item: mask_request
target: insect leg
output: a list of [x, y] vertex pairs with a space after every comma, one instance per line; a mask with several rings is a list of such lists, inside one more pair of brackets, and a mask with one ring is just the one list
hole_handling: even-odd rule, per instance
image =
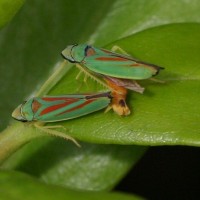
[[164, 80], [160, 80], [155, 78], [150, 78], [150, 80], [155, 82], [164, 84], [166, 82]]
[[53, 126], [45, 126], [45, 128], [49, 128], [52, 129], [57, 128], [61, 128], [65, 130], [67, 129], [63, 126], [61, 125], [55, 125]]
[[115, 52], [120, 51], [122, 54], [129, 55], [127, 52], [120, 47], [116, 45], [114, 45], [111, 49], [111, 51]]
[[75, 79], [78, 80], [83, 72], [84, 71], [80, 70]]
[[54, 136], [62, 138], [67, 140], [71, 140], [76, 146], [81, 147], [79, 143], [72, 137], [68, 135], [65, 134], [65, 133], [55, 130], [50, 130], [54, 128], [54, 126], [41, 126], [36, 123], [33, 125], [38, 129], [52, 136]]
[[84, 72], [87, 76], [94, 80], [101, 85], [105, 87], [110, 89], [108, 85], [99, 78], [91, 73], [86, 69], [81, 66], [82, 65], [76, 64], [77, 68], [78, 68]]

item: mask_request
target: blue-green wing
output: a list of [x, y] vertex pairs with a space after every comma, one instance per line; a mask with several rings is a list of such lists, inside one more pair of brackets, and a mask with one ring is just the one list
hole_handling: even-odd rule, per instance
[[48, 122], [61, 121], [79, 117], [96, 111], [102, 109], [106, 107], [110, 104], [111, 99], [110, 98], [109, 93], [99, 93], [101, 94], [85, 95], [77, 95], [55, 96], [50, 96], [39, 98], [35, 98], [32, 106], [33, 110], [35, 104], [34, 116], [34, 120], [42, 121], [44, 122]]
[[90, 70], [97, 73], [117, 78], [130, 79], [139, 80], [143, 79], [147, 79], [157, 74], [162, 67], [135, 60], [136, 59], [127, 56], [115, 53], [114, 52], [103, 49], [99, 49], [92, 47], [91, 46], [92, 50], [88, 48], [88, 55], [86, 51], [86, 56], [83, 63], [81, 64], [83, 65]]

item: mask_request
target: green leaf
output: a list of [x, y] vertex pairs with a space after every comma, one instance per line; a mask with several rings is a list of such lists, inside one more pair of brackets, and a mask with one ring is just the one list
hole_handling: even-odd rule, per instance
[[[177, 22], [200, 22], [200, 2], [195, 0], [174, 2], [174, 0], [163, 2], [163, 0], [124, 0], [103, 1], [89, 0], [85, 1], [79, 0], [42, 1], [38, 0], [28, 1], [12, 23], [0, 33], [0, 74], [4, 75], [0, 79], [1, 108], [0, 117], [1, 129], [5, 128], [9, 121], [12, 110], [37, 88], [41, 85], [52, 72], [51, 71], [60, 59], [59, 53], [67, 44], [88, 42], [95, 43], [100, 47], [136, 32], [155, 26]], [[73, 135], [86, 141], [109, 143], [115, 143], [160, 144], [161, 139], [163, 144], [168, 144], [171, 138], [173, 144], [197, 145], [194, 140], [198, 141], [199, 134], [192, 134], [192, 140], [189, 133], [179, 134], [173, 138], [173, 133], [168, 133], [167, 128], [171, 125], [162, 121], [166, 128], [162, 134], [151, 132], [145, 132], [140, 136], [142, 130], [148, 131], [154, 124], [158, 124], [163, 119], [157, 109], [162, 105], [158, 104], [160, 95], [165, 95], [164, 104], [165, 108], [163, 116], [168, 112], [167, 117], [171, 114], [168, 109], [176, 106], [167, 102], [168, 96], [167, 90], [172, 90], [182, 83], [179, 81], [175, 82], [167, 81], [171, 83], [162, 84], [147, 82], [145, 94], [141, 95], [130, 93], [128, 100], [134, 115], [126, 118], [120, 118], [111, 112], [104, 115], [101, 111], [85, 117], [67, 122], [67, 130]], [[65, 160], [62, 156], [57, 164], [57, 155], [66, 155], [66, 145], [42, 139], [31, 142], [4, 163], [4, 168], [16, 168], [42, 178], [47, 181], [65, 179], [65, 185], [77, 188], [76, 184], [67, 181], [64, 176], [59, 178], [60, 169], [65, 173], [70, 168], [62, 166]], [[174, 56], [172, 60], [167, 59], [172, 57], [171, 44], [164, 42], [164, 53], [159, 53], [162, 46], [158, 41], [166, 41], [162, 38], [157, 41], [151, 33], [155, 33], [155, 37], [162, 36], [159, 32], [160, 27], [154, 31], [149, 29], [146, 34], [154, 38], [153, 44], [150, 37], [146, 43], [145, 31], [135, 35], [130, 38], [126, 38], [117, 44], [121, 45], [127, 52], [141, 59], [161, 64], [167, 68], [161, 74], [160, 79], [168, 80], [172, 77], [168, 70], [171, 66], [173, 74], [175, 69], [174, 60], [189, 64], [185, 57], [177, 58], [177, 47], [173, 52]], [[117, 173], [122, 177], [135, 162], [135, 157], [122, 160], [120, 155], [113, 153], [121, 150], [124, 155], [137, 154], [138, 150], [143, 151], [143, 147], [112, 145], [108, 151], [112, 158], [119, 162], [123, 166], [120, 170], [113, 168], [113, 176], [110, 176], [111, 183], [102, 182], [100, 178], [102, 174], [97, 170], [89, 180], [89, 184], [82, 184], [82, 189], [92, 188], [94, 180], [91, 178], [95, 176], [95, 190], [99, 179], [99, 189], [110, 189], [120, 178]], [[52, 90], [51, 94], [69, 93], [74, 92], [81, 84], [73, 79], [79, 71], [71, 69], [57, 87]], [[133, 133], [127, 126], [123, 127], [124, 123], [128, 124], [131, 119], [138, 123], [142, 120], [137, 133]], [[79, 91], [95, 91], [100, 88], [90, 80], [91, 84], [88, 88], [84, 85]], [[94, 169], [93, 165], [88, 166], [85, 161], [79, 169], [83, 174], [86, 169], [90, 172]], [[67, 143], [69, 155], [72, 151], [74, 161], [80, 156], [74, 153], [74, 146]], [[87, 157], [87, 151], [92, 152], [93, 145], [84, 146], [83, 158]], [[106, 177], [106, 171], [110, 169], [114, 162], [108, 162], [106, 166], [101, 168]], [[100, 155], [106, 159], [107, 151], [103, 151], [100, 144], [95, 151], [104, 152]], [[82, 132], [85, 128], [84, 123], [95, 128], [90, 132]], [[42, 159], [42, 164], [49, 163], [41, 170], [39, 164], [35, 165], [33, 161], [40, 163]], [[145, 110], [144, 106], [153, 99], [158, 99]], [[155, 108], [157, 116], [155, 121], [151, 120], [151, 115]], [[109, 132], [113, 125], [119, 124], [114, 132]], [[82, 177], [76, 176], [76, 183], [82, 182]], [[126, 45], [124, 41], [128, 42], [134, 40], [134, 45]], [[175, 101], [179, 95], [175, 95], [169, 102]], [[30, 134], [27, 126], [27, 131], [23, 130], [21, 134]], [[180, 99], [179, 110], [184, 96], [181, 95]], [[47, 148], [48, 150], [41, 157], [41, 152]], [[143, 116], [151, 121], [147, 121], [140, 118]], [[181, 142], [184, 137], [188, 137], [187, 141]], [[182, 112], [177, 115], [176, 119], [182, 116]], [[176, 142], [175, 137], [182, 137]], [[176, 32], [177, 28], [175, 26], [172, 32]], [[191, 90], [188, 84], [188, 88], [196, 94], [196, 90]], [[96, 125], [92, 124], [92, 120], [96, 121]], [[19, 122], [13, 126], [21, 126]], [[51, 153], [58, 149], [59, 153]], [[184, 68], [182, 68], [188, 72], [188, 67]], [[179, 50], [184, 51], [181, 45]], [[180, 64], [178, 70], [182, 69]], [[186, 118], [191, 122], [190, 118]]]
[[[0, 129], [3, 130], [9, 122], [12, 110], [25, 99], [43, 83], [52, 72], [58, 61], [61, 60], [60, 53], [68, 44], [81, 43], [88, 41], [98, 44], [99, 47], [103, 46], [118, 39], [129, 35], [140, 30], [144, 30], [147, 28], [165, 24], [181, 22], [200, 22], [200, 17], [199, 13], [200, 7], [200, 1], [193, 0], [187, 1], [178, 1], [170, 0], [165, 2], [162, 0], [127, 0], [123, 1], [119, 0], [102, 0], [100, 3], [95, 0], [87, 0], [84, 4], [82, 0], [69, 0], [49, 1], [31, 0], [26, 3], [10, 25], [0, 32], [0, 74], [2, 74], [0, 81], [1, 108], [0, 117]], [[63, 89], [64, 93], [72, 92]], [[78, 87], [81, 84], [77, 83]]]
[[1, 0], [0, 3], [0, 28], [1, 28], [6, 25], [5, 24], [9, 22], [17, 12], [20, 9], [24, 2], [24, 0], [14, 0], [16, 1], [10, 0]]
[[[129, 117], [120, 117], [112, 112], [104, 114], [98, 112], [83, 118], [79, 118], [72, 121], [66, 121], [59, 124], [69, 128], [70, 135], [74, 136], [79, 139], [91, 142], [100, 143], [130, 144], [151, 145], [164, 145], [168, 144], [173, 145], [181, 144], [199, 146], [200, 134], [200, 125], [198, 121], [200, 114], [199, 100], [200, 76], [200, 69], [199, 65], [200, 61], [200, 44], [199, 40], [200, 30], [200, 24], [184, 24], [177, 24], [162, 26], [150, 29], [120, 40], [113, 44], [118, 45], [135, 57], [148, 62], [157, 64], [166, 67], [161, 72], [160, 79], [165, 81], [165, 83], [158, 83], [150, 81], [139, 82], [147, 88], [143, 95], [131, 92], [128, 98], [128, 102], [133, 112]], [[63, 80], [55, 88], [51, 93], [62, 93], [64, 87], [71, 91], [76, 90], [75, 79], [75, 72], [71, 70]], [[94, 85], [91, 80], [87, 85]], [[88, 91], [92, 91], [93, 87], [89, 87]], [[83, 133], [84, 126], [88, 129]]]
[[5, 169], [14, 169], [25, 172], [41, 179], [45, 182], [65, 186], [73, 189], [92, 190], [99, 191], [112, 189], [131, 167], [136, 164], [138, 160], [144, 153], [146, 148], [137, 146], [104, 145], [94, 145], [85, 143], [81, 143], [82, 148], [78, 148], [73, 144], [61, 139], [46, 139], [41, 140], [38, 139], [31, 142], [30, 144], [23, 147], [6, 161], [1, 167]]
[[30, 176], [26, 175], [22, 173], [11, 171], [12, 172], [5, 171], [1, 171], [0, 174], [0, 199], [3, 200], [21, 200], [19, 199], [33, 200], [37, 199], [38, 200], [47, 200], [45, 199], [51, 200], [60, 199], [64, 200], [68, 199], [91, 200], [103, 200], [101, 199], [110, 200], [122, 200], [120, 199], [127, 200], [143, 200], [140, 197], [121, 193], [117, 193], [93, 192], [73, 191], [62, 187], [54, 186], [56, 185], [45, 184]]
[[149, 28], [172, 23], [195, 22], [200, 22], [200, 17], [199, 13], [200, 5], [200, 1], [194, 0], [185, 1], [183, 0], [178, 1], [170, 0], [166, 1], [160, 0], [124, 0], [116, 0], [109, 12], [101, 22], [101, 23], [97, 28], [95, 33], [91, 36], [89, 41], [98, 45], [106, 44], [112, 42], [117, 39], [126, 37], [132, 34]]
[[[86, 40], [89, 34], [94, 31], [96, 27], [106, 15], [114, 2], [105, 0], [100, 2], [89, 0], [83, 4], [82, 1], [58, 1], [60, 2], [34, 0], [27, 3], [11, 25], [2, 31], [0, 36], [1, 54], [0, 65], [2, 74], [4, 74], [0, 80], [1, 87], [0, 88], [2, 100], [1, 109], [1, 129], [5, 126], [10, 117], [12, 110], [29, 94], [49, 76], [51, 70], [57, 63], [60, 57], [59, 52], [68, 44], [80, 41]], [[107, 190], [114, 186], [141, 156], [146, 148], [142, 147], [126, 146], [127, 147], [119, 146], [83, 145], [84, 151], [82, 147], [79, 152], [75, 146], [65, 141], [54, 142], [43, 139], [34, 141], [27, 145], [7, 160], [1, 167], [7, 169], [16, 168], [39, 177], [47, 182], [53, 182], [74, 188], [81, 188], [87, 190]], [[4, 149], [3, 159], [9, 156], [20, 146], [28, 142], [32, 133], [32, 138], [39, 134], [44, 135], [40, 132], [37, 132], [29, 127], [18, 122], [14, 123], [1, 134], [1, 149]], [[94, 171], [87, 176], [87, 183], [80, 175], [86, 172]], [[76, 163], [80, 173], [76, 175], [73, 163]], [[100, 168], [95, 168], [95, 164], [90, 162], [98, 160]], [[21, 142], [12, 139], [16, 138], [17, 134], [21, 134]], [[6, 154], [7, 143], [13, 151]], [[78, 165], [79, 154], [82, 155], [83, 162]], [[55, 166], [50, 163], [56, 163], [58, 158], [61, 160]], [[33, 166], [32, 160], [40, 164]], [[6, 135], [9, 131], [13, 131], [13, 134]], [[43, 152], [42, 158], [37, 152]], [[67, 152], [69, 155], [63, 158], [62, 155], [66, 155]], [[107, 176], [107, 182], [103, 181]], [[70, 163], [67, 159], [72, 158]], [[28, 170], [25, 166], [29, 166]], [[78, 87], [81, 84], [77, 83]], [[60, 174], [61, 169], [63, 173]]]

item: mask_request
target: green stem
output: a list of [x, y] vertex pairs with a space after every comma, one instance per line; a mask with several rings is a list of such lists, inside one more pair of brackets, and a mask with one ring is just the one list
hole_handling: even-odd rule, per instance
[[[69, 63], [65, 62], [67, 61], [62, 61], [64, 62], [60, 62], [57, 64], [55, 72], [53, 73], [41, 87], [39, 91], [34, 95], [40, 97], [41, 96], [45, 95], [60, 81], [67, 72], [73, 65]], [[66, 63], [68, 64], [67, 67], [66, 65], [65, 67]]]
[[[12, 154], [20, 148], [20, 147], [29, 142], [34, 138], [44, 136], [40, 133], [37, 132], [33, 126], [28, 125], [27, 123], [15, 122], [10, 126], [5, 129], [1, 134], [0, 132], [0, 165]], [[42, 96], [46, 94], [56, 85], [72, 66], [73, 65], [67, 64], [69, 65], [65, 67], [66, 61], [62, 61], [64, 62], [59, 62], [56, 68], [56, 70], [48, 79], [42, 86], [38, 92], [37, 91], [36, 96]]]
[[35, 128], [26, 124], [24, 124], [20, 122], [16, 122], [11, 125], [7, 127], [4, 131], [0, 133], [0, 165], [2, 164], [4, 160], [5, 160], [12, 154], [22, 146], [27, 143], [30, 142], [33, 138], [40, 137], [43, 135], [41, 134], [36, 131], [35, 132]]

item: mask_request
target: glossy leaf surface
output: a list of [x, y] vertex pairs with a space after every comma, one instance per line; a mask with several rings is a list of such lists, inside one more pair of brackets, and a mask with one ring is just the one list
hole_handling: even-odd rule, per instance
[[[140, 83], [146, 87], [144, 95], [129, 93], [128, 102], [132, 111], [132, 115], [126, 118], [121, 118], [110, 112], [106, 114], [102, 112], [95, 113], [86, 117], [62, 123], [67, 129], [67, 133], [87, 142], [104, 143], [154, 145], [163, 145], [168, 144], [173, 145], [182, 144], [199, 146], [199, 108], [198, 104], [199, 82], [199, 29], [200, 16], [199, 14], [200, 2], [195, 0], [187, 1], [172, 1], [154, 0], [150, 1], [130, 0], [97, 1], [91, 0], [85, 2], [81, 0], [73, 1], [69, 0], [49, 1], [32, 0], [28, 2], [16, 16], [12, 23], [0, 33], [0, 71], [1, 77], [0, 81], [1, 107], [1, 129], [5, 128], [10, 120], [11, 111], [41, 85], [52, 72], [58, 61], [62, 60], [59, 54], [68, 44], [89, 42], [100, 47], [104, 46], [121, 38], [123, 39], [110, 45], [117, 44], [134, 57], [160, 65], [166, 68], [158, 78], [166, 81], [165, 85], [149, 81]], [[11, 157], [2, 167], [9, 169], [16, 169], [27, 172], [48, 182], [64, 185], [73, 188], [81, 188], [87, 190], [110, 190], [132, 166], [142, 154], [145, 149], [143, 146], [136, 147], [132, 146], [111, 145], [107, 146], [84, 144], [84, 149], [78, 150], [72, 145], [60, 140], [46, 140], [42, 138], [27, 145]], [[78, 70], [73, 68], [69, 70], [60, 83], [52, 90], [50, 94], [62, 94], [89, 91], [95, 91], [102, 89], [89, 79], [87, 85], [81, 84], [81, 80], [75, 81]], [[160, 27], [160, 25], [179, 22], [196, 22], [192, 24], [178, 24]], [[34, 135], [36, 131], [29, 130], [28, 127], [24, 127], [21, 135], [28, 133]], [[88, 183], [83, 179], [84, 175], [93, 170], [88, 176]], [[130, 35], [144, 29], [148, 30], [134, 35]], [[74, 162], [79, 171], [74, 171]], [[79, 163], [81, 153], [83, 162]], [[154, 30], [147, 28], [157, 26]], [[96, 166], [96, 159], [100, 165]], [[116, 163], [119, 168], [115, 167]]]
[[24, 0], [14, 0], [16, 1], [8, 0], [1, 0], [0, 3], [0, 28], [6, 25], [6, 23], [8, 23], [13, 17], [17, 12], [23, 4], [24, 2]]
[[22, 173], [11, 171], [13, 172], [1, 171], [0, 174], [0, 199], [3, 200], [15, 200], [25, 198], [23, 199], [32, 200], [36, 199], [41, 200], [50, 200], [61, 199], [65, 200], [69, 199], [92, 200], [99, 200], [103, 199], [108, 200], [113, 200], [111, 199], [118, 200], [122, 199], [125, 200], [142, 200], [142, 198], [135, 196], [128, 195], [121, 193], [114, 193], [96, 192], [90, 193], [92, 192], [75, 191], [69, 190], [65, 188], [53, 185], [47, 184], [45, 184], [30, 176], [26, 175]]

